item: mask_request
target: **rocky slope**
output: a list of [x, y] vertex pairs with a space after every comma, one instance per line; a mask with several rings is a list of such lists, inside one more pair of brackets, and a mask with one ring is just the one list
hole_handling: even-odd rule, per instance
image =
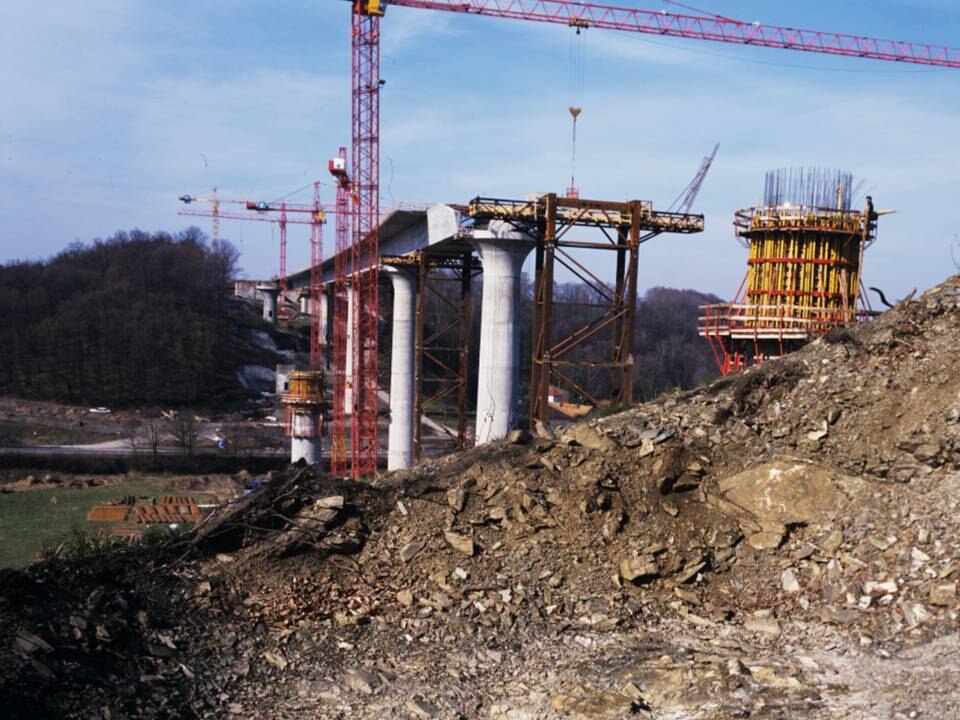
[[689, 393], [660, 399], [616, 416], [572, 427], [559, 437], [516, 435], [508, 442], [453, 455], [367, 485], [336, 481], [299, 469], [225, 511], [178, 545], [41, 565], [0, 577], [0, 706], [4, 717], [533, 718], [734, 718], [960, 717], [960, 693], [956, 690], [958, 541], [960, 374], [953, 370], [960, 346], [960, 278], [953, 278], [860, 329], [832, 334], [789, 357]]

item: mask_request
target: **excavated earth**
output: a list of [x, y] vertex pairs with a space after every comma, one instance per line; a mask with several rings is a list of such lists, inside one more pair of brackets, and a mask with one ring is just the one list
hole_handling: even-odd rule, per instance
[[213, 516], [184, 541], [67, 561], [55, 560], [0, 574], [0, 718], [622, 718], [960, 718], [957, 579], [960, 575], [960, 278], [956, 277], [855, 330], [835, 332], [792, 355], [688, 393], [665, 397], [617, 415], [567, 428], [560, 436], [515, 434], [506, 442], [450, 456], [365, 484], [338, 481], [298, 468]]

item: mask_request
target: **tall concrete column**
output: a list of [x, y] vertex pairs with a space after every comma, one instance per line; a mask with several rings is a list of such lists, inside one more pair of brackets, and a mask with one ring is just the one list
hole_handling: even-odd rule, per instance
[[262, 319], [271, 324], [276, 324], [277, 315], [278, 299], [280, 292], [279, 286], [275, 285], [258, 285], [257, 288], [263, 298]]
[[483, 444], [504, 438], [516, 427], [519, 389], [519, 328], [517, 321], [520, 298], [522, 264], [534, 245], [532, 239], [521, 233], [503, 229], [492, 222], [490, 231], [476, 231], [471, 241], [482, 259], [483, 272], [476, 428], [476, 444]]
[[416, 277], [406, 270], [386, 265], [385, 270], [390, 278], [393, 289], [393, 304], [390, 391], [390, 415], [387, 468], [393, 470], [409, 468], [413, 462], [415, 400], [414, 396], [415, 350]]

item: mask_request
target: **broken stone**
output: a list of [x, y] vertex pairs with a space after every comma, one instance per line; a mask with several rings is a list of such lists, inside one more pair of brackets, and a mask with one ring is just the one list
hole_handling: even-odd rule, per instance
[[439, 717], [439, 711], [435, 707], [418, 696], [415, 696], [406, 702], [406, 708], [415, 716], [419, 718], [430, 719]]
[[678, 574], [672, 579], [679, 584], [686, 584], [692, 580], [706, 567], [706, 563], [702, 562], [697, 562], [686, 565]]
[[768, 526], [757, 532], [747, 535], [747, 543], [756, 550], [770, 550], [778, 548], [783, 541], [786, 531], [785, 526]]
[[378, 677], [372, 672], [362, 669], [355, 669], [347, 672], [345, 678], [345, 683], [348, 689], [367, 695], [371, 695], [380, 684]]
[[457, 513], [462, 512], [465, 504], [465, 493], [463, 489], [459, 487], [449, 489], [446, 494], [448, 505]]
[[508, 444], [523, 445], [527, 444], [532, 438], [531, 434], [526, 429], [514, 429], [507, 436], [506, 441]]
[[864, 583], [862, 589], [863, 593], [867, 595], [883, 595], [895, 593], [898, 591], [898, 584], [894, 581], [885, 581], [883, 582], [869, 581]]
[[404, 589], [397, 592], [396, 597], [398, 602], [403, 605], [408, 607], [412, 606], [413, 602], [413, 592], [409, 589]]
[[820, 545], [824, 553], [831, 555], [837, 552], [843, 543], [843, 533], [835, 530], [830, 533], [821, 541]]
[[288, 666], [288, 662], [284, 656], [277, 652], [267, 651], [263, 653], [264, 659], [271, 665], [282, 671]]
[[784, 591], [791, 593], [795, 593], [800, 591], [801, 587], [794, 571], [792, 568], [786, 568], [781, 574], [781, 585]]
[[52, 652], [54, 648], [44, 640], [38, 636], [24, 629], [20, 629], [17, 633], [15, 642], [18, 649], [29, 654], [40, 650], [46, 652]]
[[621, 560], [619, 567], [620, 576], [625, 580], [629, 582], [640, 582], [652, 579], [659, 575], [659, 569], [656, 560], [653, 556], [644, 556], [637, 558], [632, 558]]
[[315, 506], [319, 508], [330, 509], [342, 509], [345, 504], [345, 498], [342, 496], [331, 496], [315, 500]]
[[588, 449], [602, 451], [604, 452], [614, 450], [617, 446], [609, 437], [602, 435], [588, 425], [582, 423], [573, 426], [567, 430], [561, 438], [561, 441], [573, 445], [578, 445]]
[[162, 644], [148, 642], [144, 644], [149, 654], [155, 657], [168, 658], [173, 657], [176, 651]]
[[938, 444], [929, 443], [921, 445], [914, 450], [912, 454], [917, 461], [926, 464], [931, 464], [935, 462], [940, 455], [941, 449]]
[[781, 628], [779, 623], [775, 618], [765, 617], [752, 617], [744, 623], [745, 630], [773, 637], [779, 636], [781, 632]]
[[930, 604], [938, 606], [950, 606], [955, 605], [957, 600], [956, 587], [956, 582], [950, 583], [939, 583], [934, 585], [930, 588], [929, 599]]
[[753, 680], [758, 683], [765, 686], [775, 688], [799, 688], [801, 683], [795, 678], [778, 674], [774, 668], [767, 666], [750, 666], [749, 670]]
[[468, 556], [473, 556], [475, 551], [474, 543], [472, 539], [449, 531], [445, 531], [444, 536], [448, 544], [456, 550]]
[[405, 563], [409, 562], [421, 549], [422, 545], [416, 542], [410, 542], [401, 547], [399, 554], [401, 560]]
[[[720, 481], [717, 486], [724, 497], [739, 509], [738, 516], [745, 515], [765, 531], [782, 526], [805, 523], [821, 522], [830, 518], [839, 510], [843, 499], [834, 481], [835, 473], [828, 468], [813, 464], [795, 461], [777, 460], [761, 464]], [[720, 505], [721, 511], [728, 512], [728, 505]], [[848, 478], [843, 481], [853, 484], [853, 479]]]

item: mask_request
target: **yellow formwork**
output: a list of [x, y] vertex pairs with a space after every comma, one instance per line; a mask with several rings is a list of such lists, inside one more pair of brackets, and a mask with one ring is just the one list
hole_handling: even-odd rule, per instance
[[755, 208], [738, 213], [738, 235], [749, 242], [748, 272], [742, 306], [743, 329], [766, 332], [787, 331], [804, 334], [815, 334], [855, 321], [860, 278], [861, 246], [866, 236], [866, 215], [857, 211], [833, 210], [784, 206]]

